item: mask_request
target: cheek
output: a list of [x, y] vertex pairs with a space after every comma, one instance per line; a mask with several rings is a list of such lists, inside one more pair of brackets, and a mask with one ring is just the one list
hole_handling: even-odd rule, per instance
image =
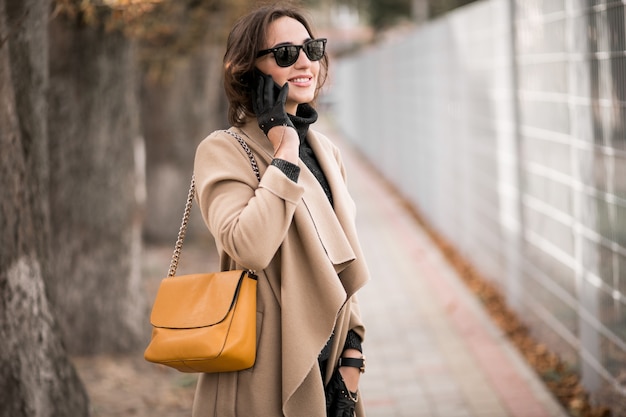
[[321, 65], [319, 61], [313, 61], [311, 64], [310, 71], [315, 78], [316, 79], [316, 83], [319, 84], [320, 83]]
[[266, 74], [271, 76], [276, 84], [280, 86], [284, 85], [287, 80], [287, 72], [273, 62], [267, 59], [257, 63], [256, 67], [262, 72]]
[[281, 87], [286, 83], [287, 83], [287, 76], [279, 72], [279, 73], [270, 74], [274, 80], [275, 84], [276, 84]]

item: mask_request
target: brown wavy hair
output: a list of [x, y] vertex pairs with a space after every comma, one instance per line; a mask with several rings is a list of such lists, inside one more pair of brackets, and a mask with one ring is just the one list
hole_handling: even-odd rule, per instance
[[[233, 126], [242, 126], [247, 118], [255, 116], [252, 106], [251, 87], [252, 76], [255, 65], [257, 53], [264, 48], [267, 34], [270, 24], [281, 17], [289, 17], [301, 22], [313, 40], [314, 38], [311, 26], [302, 12], [294, 7], [287, 5], [266, 5], [258, 8], [239, 19], [234, 25], [228, 37], [223, 63], [223, 77], [226, 96], [229, 103], [228, 120]], [[320, 62], [320, 74], [316, 91], [316, 96], [326, 80], [328, 69], [328, 58], [326, 53]]]

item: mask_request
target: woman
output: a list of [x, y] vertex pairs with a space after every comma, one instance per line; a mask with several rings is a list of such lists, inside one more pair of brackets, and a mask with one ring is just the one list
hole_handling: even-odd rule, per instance
[[216, 241], [222, 269], [249, 268], [258, 274], [257, 355], [254, 367], [240, 372], [200, 375], [192, 410], [194, 416], [318, 417], [364, 415], [363, 405], [359, 398], [358, 381], [365, 364], [361, 345], [365, 333], [355, 293], [370, 278], [354, 228], [354, 204], [346, 188], [344, 167], [338, 150], [327, 138], [308, 128], [318, 117], [311, 105], [324, 81], [327, 69], [326, 40], [315, 39], [306, 18], [295, 9], [273, 5], [260, 8], [238, 20], [229, 35], [224, 61], [224, 84], [229, 106], [230, 131], [243, 137], [256, 158], [262, 177], [260, 183], [252, 171], [249, 160], [239, 143], [225, 131], [214, 132], [198, 146], [194, 169], [198, 201], [205, 221]]

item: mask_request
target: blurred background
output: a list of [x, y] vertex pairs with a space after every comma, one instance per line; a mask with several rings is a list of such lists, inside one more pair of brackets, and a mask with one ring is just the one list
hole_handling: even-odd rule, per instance
[[[334, 126], [420, 214], [422, 220], [499, 292], [533, 335], [575, 373], [595, 404], [626, 404], [626, 14], [624, 2], [616, 0], [311, 0], [298, 3], [309, 11], [319, 36], [328, 36], [332, 70], [320, 104]], [[234, 20], [259, 2], [244, 0], [0, 0], [0, 377], [0, 416], [155, 415], [188, 415], [195, 378], [142, 364], [141, 353], [149, 337], [148, 314], [159, 280], [165, 276], [189, 184], [196, 145], [213, 130], [228, 127], [220, 75], [225, 39]], [[213, 243], [198, 215], [194, 212], [181, 272], [187, 267], [212, 264]], [[119, 391], [132, 393], [126, 404]], [[138, 403], [136, 389], [146, 393]], [[118, 406], [119, 414], [102, 409]]]

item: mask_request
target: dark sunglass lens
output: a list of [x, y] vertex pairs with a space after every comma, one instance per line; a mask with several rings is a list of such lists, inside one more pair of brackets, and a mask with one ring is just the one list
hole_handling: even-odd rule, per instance
[[283, 46], [278, 48], [274, 53], [275, 59], [277, 64], [282, 67], [286, 67], [291, 65], [298, 59], [299, 49], [295, 46]]
[[311, 61], [315, 61], [319, 60], [323, 57], [325, 48], [324, 42], [321, 40], [312, 40], [305, 44], [304, 47], [306, 54]]

